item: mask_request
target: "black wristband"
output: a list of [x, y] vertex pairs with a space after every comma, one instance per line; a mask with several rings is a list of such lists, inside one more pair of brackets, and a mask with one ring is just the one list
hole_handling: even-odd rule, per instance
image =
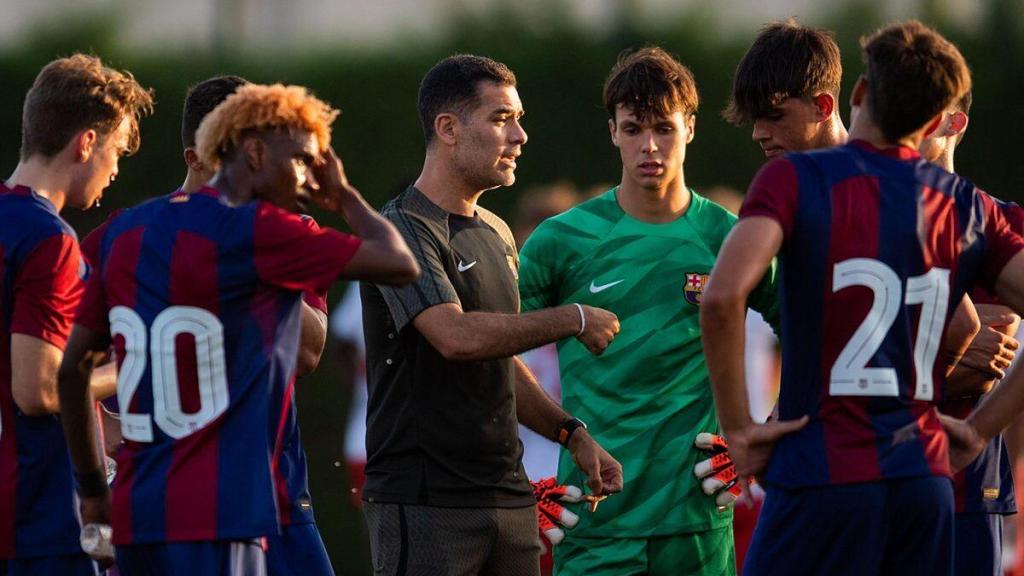
[[559, 426], [556, 432], [556, 438], [558, 443], [562, 446], [567, 447], [574, 433], [580, 428], [586, 429], [587, 427], [585, 423], [577, 418], [571, 417], [562, 422]]
[[101, 470], [95, 470], [90, 472], [82, 474], [75, 472], [75, 477], [78, 488], [79, 495], [84, 498], [92, 498], [101, 496], [107, 493], [109, 489], [106, 474]]

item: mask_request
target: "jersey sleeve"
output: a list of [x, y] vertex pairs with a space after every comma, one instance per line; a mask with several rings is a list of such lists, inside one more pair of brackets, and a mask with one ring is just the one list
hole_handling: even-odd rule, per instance
[[519, 287], [522, 311], [527, 312], [550, 307], [560, 304], [557, 300], [559, 291], [556, 240], [550, 232], [550, 225], [545, 221], [534, 231], [526, 241], [520, 254]]
[[415, 282], [403, 287], [376, 285], [380, 291], [394, 321], [396, 330], [400, 331], [406, 326], [420, 313], [428, 308], [441, 304], [452, 303], [462, 305], [458, 295], [447, 275], [444, 264], [444, 254], [438, 232], [432, 229], [424, 220], [409, 212], [389, 211], [383, 215], [393, 222], [412, 252], [422, 272]]
[[20, 267], [14, 282], [14, 307], [11, 320], [10, 331], [38, 338], [63, 349], [69, 336], [75, 312], [82, 295], [82, 283], [80, 275], [84, 273], [84, 267], [76, 238], [68, 234], [56, 234], [41, 241], [29, 254]]
[[1015, 228], [1011, 220], [1004, 209], [985, 193], [979, 193], [985, 220], [985, 230], [986, 250], [981, 272], [981, 284], [987, 289], [994, 292], [995, 283], [1006, 264], [1019, 252], [1024, 249], [1024, 239]]
[[789, 159], [783, 158], [771, 161], [761, 168], [750, 185], [739, 215], [740, 219], [755, 216], [762, 216], [770, 218], [778, 222], [782, 228], [786, 239], [790, 236], [796, 214], [799, 181], [795, 167]]
[[316, 295], [324, 294], [356, 253], [362, 243], [360, 238], [331, 229], [313, 229], [302, 217], [285, 211], [265, 202], [259, 202], [256, 211], [253, 234], [255, 264], [260, 280], [268, 284], [291, 290], [310, 292]]

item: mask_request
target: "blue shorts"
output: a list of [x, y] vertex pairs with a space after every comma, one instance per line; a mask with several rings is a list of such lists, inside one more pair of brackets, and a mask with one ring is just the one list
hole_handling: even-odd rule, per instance
[[282, 526], [282, 534], [268, 536], [267, 568], [269, 576], [334, 576], [334, 572], [321, 537], [314, 523]]
[[117, 566], [121, 576], [266, 576], [266, 563], [263, 549], [259, 540], [219, 541], [183, 542], [125, 545], [116, 547]]
[[794, 489], [767, 486], [767, 494], [744, 565], [744, 574], [797, 576], [822, 574], [859, 576], [873, 574], [951, 576], [953, 567], [953, 493], [951, 479], [944, 477], [924, 477], [866, 483]]
[[72, 554], [72, 555], [0, 560], [0, 576], [95, 576], [99, 573], [97, 565], [86, 554]]
[[954, 541], [955, 545], [955, 575], [986, 575], [999, 576], [1003, 574], [1001, 566], [1002, 546], [1002, 527], [1003, 517], [997, 514], [977, 513], [960, 513], [955, 515]]

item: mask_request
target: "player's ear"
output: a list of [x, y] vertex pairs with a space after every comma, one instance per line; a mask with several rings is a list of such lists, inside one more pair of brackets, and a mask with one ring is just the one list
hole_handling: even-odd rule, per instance
[[834, 95], [824, 92], [814, 96], [813, 99], [815, 106], [815, 120], [818, 122], [823, 122], [829, 119], [834, 113], [836, 105], [836, 101]]
[[266, 145], [263, 140], [257, 137], [252, 136], [244, 139], [241, 145], [241, 151], [250, 170], [257, 171], [263, 167], [266, 154]]
[[686, 143], [688, 144], [692, 142], [694, 138], [695, 132], [695, 114], [691, 114], [686, 117], [684, 121], [687, 128], [687, 136]]
[[956, 111], [951, 114], [950, 123], [948, 128], [949, 134], [947, 135], [952, 136], [959, 135], [965, 131], [969, 122], [969, 117], [964, 111]]
[[205, 168], [200, 161], [196, 150], [192, 147], [188, 147], [184, 149], [183, 154], [186, 165], [193, 171], [201, 171]]
[[608, 119], [608, 126], [610, 134], [611, 140], [614, 146], [618, 147], [619, 145], [617, 137], [616, 127], [616, 123], [614, 119]]
[[867, 90], [867, 81], [864, 75], [861, 75], [857, 80], [851, 93], [850, 104], [852, 106], [858, 107], [862, 106]]
[[74, 148], [76, 162], [83, 163], [88, 162], [93, 153], [99, 137], [95, 129], [87, 129], [78, 133], [72, 140], [71, 144]]
[[457, 140], [459, 125], [459, 120], [456, 114], [446, 112], [436, 115], [434, 122], [434, 129], [436, 138], [445, 144], [450, 146], [455, 144]]

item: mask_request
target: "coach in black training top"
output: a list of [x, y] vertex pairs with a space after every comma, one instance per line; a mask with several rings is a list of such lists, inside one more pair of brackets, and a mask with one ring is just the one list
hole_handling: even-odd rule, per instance
[[523, 112], [512, 72], [506, 66], [483, 57], [460, 55], [440, 61], [421, 83], [418, 104], [427, 144], [425, 165], [416, 183], [386, 205], [382, 214], [397, 226], [423, 269], [418, 282], [401, 289], [365, 284], [362, 289], [369, 389], [365, 508], [375, 566], [386, 574], [403, 574], [410, 568], [441, 574], [538, 575], [540, 550], [533, 497], [522, 464], [516, 421], [553, 440], [561, 438], [587, 477], [592, 494], [617, 492], [622, 487], [621, 466], [589, 436], [584, 426], [547, 397], [516, 354], [573, 335], [597, 355], [604, 351], [619, 329], [617, 318], [608, 311], [574, 304], [520, 315], [517, 282], [518, 256], [510, 230], [501, 219], [475, 204], [484, 190], [513, 184], [516, 161], [528, 137], [519, 122]]

